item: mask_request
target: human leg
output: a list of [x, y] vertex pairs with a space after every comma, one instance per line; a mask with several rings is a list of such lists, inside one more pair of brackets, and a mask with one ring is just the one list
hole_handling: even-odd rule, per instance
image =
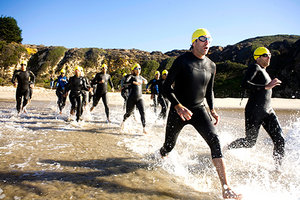
[[166, 128], [165, 141], [163, 145], [160, 150], [160, 153], [162, 157], [166, 156], [169, 152], [171, 152], [173, 148], [174, 148], [179, 134], [182, 129], [186, 123], [183, 121], [182, 120], [177, 113], [174, 108], [171, 108], [168, 116]]

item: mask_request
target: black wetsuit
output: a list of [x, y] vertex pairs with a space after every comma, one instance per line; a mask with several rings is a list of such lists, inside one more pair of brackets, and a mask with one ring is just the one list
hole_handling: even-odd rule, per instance
[[66, 92], [71, 91], [69, 97], [71, 104], [71, 109], [74, 110], [76, 109], [76, 120], [79, 121], [81, 116], [83, 112], [83, 91], [87, 91], [89, 90], [88, 85], [85, 78], [81, 76], [79, 77], [78, 78], [75, 74], [74, 76], [70, 78], [68, 83], [66, 86]]
[[[179, 57], [175, 60], [163, 85], [163, 91], [171, 103], [171, 107], [169, 113], [167, 121], [165, 141], [163, 146], [160, 150], [161, 155], [164, 156], [174, 148], [178, 136], [183, 127], [188, 124], [193, 125], [209, 146], [211, 151], [212, 158], [221, 158], [222, 156], [219, 140], [214, 127], [203, 104], [204, 98], [206, 99], [210, 109], [213, 109], [213, 100], [214, 96], [213, 91], [213, 86], [216, 69], [216, 65], [209, 58], [199, 59], [191, 52], [187, 52]], [[183, 121], [177, 113], [174, 107], [179, 103], [191, 110], [193, 114], [190, 120]], [[175, 83], [174, 89], [171, 85]]]
[[15, 83], [16, 78], [18, 83], [18, 84], [16, 92], [16, 103], [17, 101], [16, 107], [18, 112], [22, 111], [21, 110], [21, 106], [22, 98], [23, 96], [23, 103], [22, 108], [26, 108], [25, 107], [27, 104], [32, 95], [32, 90], [30, 87], [30, 85], [35, 83], [35, 75], [30, 71], [15, 70], [11, 81], [14, 85]]
[[242, 86], [249, 91], [249, 98], [245, 110], [245, 121], [246, 137], [238, 139], [229, 145], [229, 149], [234, 148], [250, 148], [254, 146], [256, 142], [261, 124], [269, 135], [273, 141], [274, 145], [273, 156], [276, 161], [281, 159], [284, 155], [284, 149], [285, 143], [284, 139], [282, 135], [282, 130], [279, 123], [278, 119], [274, 111], [271, 106], [272, 89], [266, 90], [265, 86], [271, 82], [271, 79], [265, 68], [260, 67], [257, 63], [254, 65], [250, 65], [248, 68], [242, 83]]
[[[92, 81], [91, 84], [93, 85], [97, 85], [96, 92], [93, 97], [93, 106], [96, 107], [98, 103], [101, 98], [105, 108], [105, 112], [108, 120], [109, 118], [109, 111], [107, 95], [107, 84], [109, 83], [111, 87], [112, 88], [113, 88], [113, 84], [111, 80], [111, 76], [109, 74], [97, 73], [95, 77]], [[103, 79], [104, 83], [100, 83]]]
[[122, 78], [121, 81], [121, 95], [124, 99], [124, 104], [123, 109], [126, 108], [126, 105], [130, 91], [130, 87], [128, 86], [131, 85], [127, 82], [126, 82], [129, 78], [131, 75], [132, 74], [128, 74]]
[[[141, 121], [144, 128], [146, 125], [145, 117], [145, 113], [144, 102], [142, 96], [142, 84], [145, 79], [141, 76], [130, 75], [127, 81], [130, 85], [130, 93], [128, 97], [126, 108], [126, 112], [124, 115], [123, 121], [125, 121], [133, 112], [135, 106], [137, 107], [141, 116]], [[142, 83], [139, 85], [133, 84], [134, 80], [136, 82]]]
[[164, 90], [162, 88], [165, 81], [165, 79], [160, 79], [158, 82], [158, 90], [160, 91], [158, 95], [158, 102], [161, 106], [162, 108], [160, 114], [159, 113], [159, 118], [161, 118], [165, 119], [167, 114], [167, 110], [169, 103], [167, 99], [164, 95], [162, 91]]
[[158, 98], [157, 100], [159, 93], [159, 88], [158, 83], [159, 85], [159, 80], [154, 78], [155, 79], [150, 80], [148, 84], [147, 83], [146, 88], [147, 90], [150, 85], [150, 88], [151, 94], [153, 98], [154, 111], [156, 114], [157, 106]]
[[58, 98], [58, 99], [57, 103], [60, 111], [61, 112], [65, 106], [66, 102], [66, 97], [64, 95], [66, 91], [65, 92], [65, 88], [68, 82], [68, 80], [66, 76], [61, 76], [61, 75], [53, 82], [56, 83], [56, 94]]

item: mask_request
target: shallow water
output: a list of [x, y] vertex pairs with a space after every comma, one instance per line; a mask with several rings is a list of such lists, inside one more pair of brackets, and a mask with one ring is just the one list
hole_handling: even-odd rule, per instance
[[[0, 175], [0, 199], [221, 199], [220, 186], [216, 173], [211, 161], [209, 148], [203, 140], [191, 126], [186, 126], [181, 133], [175, 148], [166, 158], [162, 159], [158, 155], [158, 150], [164, 142], [164, 133], [165, 121], [158, 120], [151, 107], [147, 106], [146, 111], [147, 128], [148, 134], [143, 135], [139, 114], [136, 112], [136, 120], [132, 117], [126, 121], [124, 131], [120, 131], [119, 126], [123, 116], [122, 102], [117, 99], [111, 99], [110, 109], [111, 123], [107, 124], [102, 103], [91, 113], [85, 111], [83, 116], [84, 122], [64, 122], [68, 117], [69, 107], [68, 103], [62, 115], [58, 115], [55, 101], [34, 101], [27, 107], [27, 113], [17, 117], [14, 101], [1, 101], [0, 108], [0, 154], [1, 158]], [[262, 128], [257, 143], [254, 148], [232, 150], [223, 152], [226, 164], [229, 181], [236, 191], [242, 193], [245, 199], [288, 199], [296, 200], [300, 199], [300, 115], [299, 111], [277, 110], [277, 114], [283, 128], [286, 141], [286, 153], [281, 172], [276, 172], [272, 158], [272, 142]], [[243, 110], [224, 109], [218, 110], [221, 120], [217, 128], [222, 147], [244, 134], [244, 119]]]

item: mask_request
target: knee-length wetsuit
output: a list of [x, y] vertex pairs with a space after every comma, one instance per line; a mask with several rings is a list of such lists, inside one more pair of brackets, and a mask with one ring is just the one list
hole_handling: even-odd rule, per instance
[[[163, 86], [163, 91], [171, 103], [166, 129], [165, 141], [163, 146], [160, 150], [161, 155], [164, 156], [174, 148], [178, 136], [183, 127], [188, 124], [193, 125], [209, 146], [211, 151], [212, 158], [221, 158], [222, 156], [219, 140], [214, 127], [203, 104], [204, 98], [206, 99], [210, 109], [213, 110], [213, 100], [214, 96], [213, 91], [213, 86], [216, 69], [216, 65], [209, 58], [205, 57], [202, 59], [197, 58], [192, 52], [188, 52], [176, 58], [171, 68]], [[180, 104], [192, 111], [193, 114], [190, 120], [186, 121], [182, 120], [175, 110], [174, 106]], [[174, 89], [172, 86], [173, 82], [175, 84]]]
[[158, 82], [158, 90], [160, 91], [158, 95], [158, 102], [161, 106], [161, 108], [162, 106], [161, 111], [159, 115], [159, 118], [161, 118], [165, 119], [167, 115], [167, 111], [169, 102], [168, 101], [166, 97], [165, 96], [162, 91], [164, 90], [162, 88], [165, 81], [165, 79], [160, 79]]
[[[111, 88], [113, 88], [113, 84], [111, 80], [111, 76], [108, 74], [101, 73], [97, 73], [95, 77], [91, 82], [92, 86], [95, 85], [97, 85], [95, 95], [94, 93], [93, 100], [93, 107], [96, 107], [98, 103], [101, 98], [105, 108], [105, 111], [107, 119], [109, 119], [109, 111], [107, 95], [107, 89], [108, 83], [110, 84]], [[104, 81], [103, 83], [100, 81]]]
[[229, 149], [234, 148], [250, 148], [254, 146], [256, 142], [260, 128], [262, 125], [271, 138], [274, 144], [273, 156], [276, 161], [281, 159], [284, 155], [284, 149], [285, 143], [284, 139], [282, 135], [282, 130], [277, 117], [274, 110], [272, 109], [271, 104], [272, 89], [266, 90], [265, 86], [271, 82], [271, 79], [265, 68], [263, 68], [257, 64], [249, 66], [241, 85], [249, 91], [249, 98], [245, 110], [245, 127], [246, 137], [238, 139], [229, 145]]
[[11, 81], [14, 85], [15, 83], [16, 78], [18, 83], [18, 84], [16, 92], [16, 107], [18, 112], [22, 111], [21, 110], [21, 106], [22, 98], [23, 96], [23, 102], [22, 109], [23, 107], [24, 109], [28, 102], [31, 97], [32, 93], [32, 89], [30, 87], [31, 84], [34, 84], [35, 80], [35, 75], [30, 71], [15, 70]]
[[78, 78], [75, 74], [74, 76], [70, 78], [68, 83], [66, 86], [66, 92], [71, 91], [69, 97], [71, 104], [71, 108], [72, 110], [76, 110], [76, 120], [79, 121], [81, 116], [83, 112], [83, 91], [87, 91], [89, 90], [88, 85], [85, 78], [81, 76], [79, 77]]
[[[141, 121], [144, 128], [146, 125], [145, 117], [145, 113], [144, 102], [142, 96], [142, 84], [145, 80], [142, 76], [138, 75], [140, 76], [131, 75], [126, 82], [128, 82], [130, 85], [130, 94], [129, 94], [126, 106], [126, 112], [124, 115], [123, 121], [124, 121], [133, 113], [135, 105], [137, 107], [141, 116]], [[140, 84], [141, 85], [137, 85], [132, 82], [139, 82]]]

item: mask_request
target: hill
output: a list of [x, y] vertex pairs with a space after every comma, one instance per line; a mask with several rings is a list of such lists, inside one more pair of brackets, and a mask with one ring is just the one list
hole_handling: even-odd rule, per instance
[[[27, 60], [29, 69], [33, 71], [37, 76], [37, 85], [48, 87], [51, 74], [57, 76], [62, 68], [66, 69], [69, 76], [73, 74], [73, 69], [76, 65], [80, 65], [84, 67], [86, 76], [90, 79], [99, 70], [99, 66], [103, 63], [108, 64], [108, 70], [112, 77], [115, 85], [119, 83], [123, 73], [129, 73], [131, 65], [137, 62], [141, 64], [143, 69], [142, 73], [148, 80], [153, 77], [154, 72], [157, 70], [161, 71], [165, 69], [169, 69], [176, 57], [189, 50], [175, 50], [164, 53], [158, 51], [148, 52], [136, 49], [112, 49], [90, 48], [76, 48], [68, 49], [64, 47], [54, 46], [49, 47], [41, 45], [24, 45], [13, 43], [7, 43], [0, 41], [0, 84], [8, 84], [13, 72], [17, 67], [21, 60]], [[271, 64], [268, 68], [271, 77], [277, 77], [283, 81], [282, 85], [276, 88], [274, 93], [276, 97], [292, 98], [293, 97], [300, 98], [300, 81], [300, 36], [292, 35], [276, 35], [272, 36], [265, 36], [247, 39], [233, 45], [229, 45], [225, 47], [217, 46], [211, 47], [208, 56], [212, 60], [217, 64], [217, 73], [215, 83], [215, 97], [240, 97], [240, 83], [244, 71], [248, 64], [254, 62], [252, 56], [254, 49], [260, 46], [265, 46], [270, 49], [272, 55]]]

